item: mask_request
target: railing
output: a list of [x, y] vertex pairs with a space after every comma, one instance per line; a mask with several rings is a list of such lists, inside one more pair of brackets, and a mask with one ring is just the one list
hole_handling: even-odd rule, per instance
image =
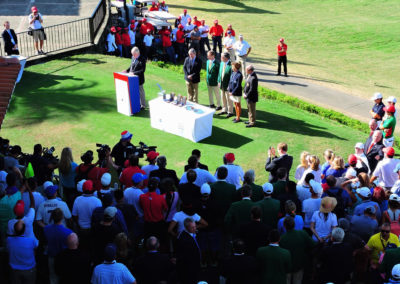
[[[44, 42], [43, 49], [46, 53], [55, 52], [76, 47], [87, 44], [93, 44], [95, 37], [99, 30], [106, 14], [106, 10], [107, 0], [100, 0], [96, 8], [91, 17], [46, 27], [43, 28], [46, 35], [46, 41]], [[34, 41], [32, 36], [28, 35], [28, 31], [17, 33], [18, 43], [19, 53], [27, 58], [35, 56], [39, 56], [34, 46]], [[1, 37], [0, 44], [0, 56], [5, 56], [3, 39]]]

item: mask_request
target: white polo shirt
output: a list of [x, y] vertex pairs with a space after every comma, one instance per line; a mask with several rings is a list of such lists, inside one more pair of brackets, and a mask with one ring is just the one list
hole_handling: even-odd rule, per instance
[[[207, 38], [208, 37], [209, 27], [208, 25], [203, 25], [205, 26], [201, 26], [200, 25], [199, 30], [201, 34], [202, 39], [203, 38]], [[204, 33], [202, 32], [206, 31], [208, 32]]]
[[148, 47], [152, 46], [152, 42], [154, 38], [152, 35], [147, 35], [147, 33], [144, 37], [143, 41], [147, 47]]
[[238, 40], [240, 41], [236, 41], [234, 45], [234, 48], [238, 55], [239, 56], [243, 56], [247, 54], [249, 48], [250, 50], [251, 46], [245, 41], [244, 40], [242, 41]]
[[[194, 184], [200, 187], [205, 183], [212, 183], [217, 181], [215, 177], [212, 174], [205, 170], [198, 168], [194, 169], [195, 173], [196, 171], [197, 177], [195, 181]], [[182, 175], [180, 182], [180, 184], [186, 183], [188, 182], [186, 172]]]
[[[241, 183], [244, 179], [244, 172], [241, 166], [232, 164], [221, 165], [228, 169], [228, 174], [225, 180], [228, 183], [235, 185], [236, 189], [237, 189], [241, 188], [242, 184]], [[217, 177], [217, 173], [215, 173], [215, 177]]]
[[373, 171], [373, 176], [374, 176], [378, 177], [381, 185], [385, 187], [392, 187], [398, 179], [398, 174], [393, 172], [396, 166], [399, 162], [399, 160], [391, 158], [384, 158], [383, 160], [379, 161], [374, 172]]
[[228, 37], [224, 37], [223, 42], [224, 48], [225, 46], [228, 47], [229, 50], [234, 48], [233, 47], [233, 46], [235, 42], [235, 37], [231, 36], [232, 37], [226, 36]]
[[92, 195], [85, 195], [84, 193], [84, 195], [77, 197], [73, 205], [72, 214], [74, 216], [78, 216], [78, 222], [79, 226], [83, 229], [87, 229], [91, 228], [91, 220], [93, 211], [98, 207], [102, 206], [101, 200], [96, 197]]
[[181, 24], [184, 26], [186, 26], [188, 22], [189, 17], [191, 20], [191, 16], [188, 14], [186, 14], [186, 16], [183, 14], [179, 15], [181, 16]]
[[54, 209], [59, 208], [63, 211], [64, 216], [63, 225], [66, 226], [65, 220], [71, 218], [71, 213], [66, 203], [63, 201], [56, 199], [48, 199], [40, 204], [36, 215], [36, 220], [41, 220], [43, 221], [45, 225], [51, 224], [53, 223], [51, 219], [51, 214]]

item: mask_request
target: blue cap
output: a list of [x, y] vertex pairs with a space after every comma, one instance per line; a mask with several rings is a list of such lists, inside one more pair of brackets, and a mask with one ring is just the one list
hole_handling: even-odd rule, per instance
[[106, 261], [110, 262], [114, 260], [116, 256], [116, 248], [115, 244], [109, 243], [105, 248], [104, 253], [104, 257], [105, 261]]
[[44, 190], [44, 194], [45, 193], [47, 197], [51, 197], [57, 192], [58, 188], [58, 186], [56, 185], [52, 185], [54, 186], [49, 186]]
[[147, 179], [148, 178], [147, 176], [142, 174], [143, 173], [135, 173], [132, 177], [132, 181], [136, 184], [142, 181]]

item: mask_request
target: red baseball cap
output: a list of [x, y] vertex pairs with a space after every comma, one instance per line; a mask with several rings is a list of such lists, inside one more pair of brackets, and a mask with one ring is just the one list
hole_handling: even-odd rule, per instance
[[214, 24], [218, 24], [218, 20], [216, 20], [218, 19], [214, 20]]
[[383, 152], [384, 152], [389, 156], [394, 156], [395, 152], [395, 150], [391, 147], [385, 147], [384, 149], [383, 147]]
[[178, 27], [179, 29], [183, 29], [183, 25], [181, 24], [179, 24]]
[[135, 20], [133, 18], [131, 21], [131, 24], [134, 24], [135, 22]]
[[228, 163], [232, 163], [235, 159], [235, 157], [233, 153], [226, 153], [225, 156], [225, 158]]
[[192, 17], [195, 19], [197, 19], [197, 16]]
[[348, 161], [350, 165], [355, 165], [357, 163], [357, 159], [356, 155], [352, 154], [350, 156], [349, 154]]
[[284, 42], [284, 38], [280, 38], [279, 42], [280, 40], [280, 42]]
[[31, 9], [32, 12], [38, 12], [38, 10], [36, 6], [32, 6]]
[[152, 5], [153, 6], [156, 4], [153, 0]]
[[117, 27], [116, 31], [117, 29], [117, 31], [121, 31], [121, 27]]
[[[170, 30], [169, 32], [168, 30], [164, 32], [164, 35], [170, 35]], [[149, 151], [149, 153], [150, 153], [150, 152]], [[158, 154], [158, 153], [157, 152], [157, 154]]]
[[180, 21], [182, 17], [180, 16], [178, 18]]
[[188, 22], [191, 22], [191, 18], [190, 19], [189, 17]]
[[17, 217], [21, 217], [24, 216], [24, 207], [25, 209], [24, 201], [22, 200], [18, 200], [14, 207], [14, 213]]
[[111, 32], [116, 32], [116, 29], [113, 25], [110, 29]]
[[[159, 156], [159, 153], [154, 151], [151, 151], [147, 153], [147, 160], [150, 161], [154, 160], [155, 159]], [[169, 31], [166, 31], [165, 34], [168, 35], [170, 34]]]
[[184, 13], [187, 12], [187, 9], [184, 9], [183, 11]]
[[390, 105], [390, 106], [385, 107], [382, 109], [386, 112], [395, 113], [396, 110], [395, 109], [394, 105]]
[[86, 180], [88, 181], [85, 181], [82, 187], [82, 191], [84, 192], [87, 191], [92, 192], [93, 190], [93, 182], [90, 180]]
[[146, 33], [147, 31], [147, 33], [152, 31], [150, 30], [152, 29], [147, 29]]
[[147, 20], [148, 19], [144, 18], [143, 17], [142, 22], [146, 22]]

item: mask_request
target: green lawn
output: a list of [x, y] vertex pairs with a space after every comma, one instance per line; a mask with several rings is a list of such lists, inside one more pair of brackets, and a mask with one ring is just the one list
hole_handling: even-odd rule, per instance
[[367, 98], [377, 91], [381, 91], [385, 97], [391, 95], [398, 96], [400, 89], [400, 81], [397, 71], [400, 64], [400, 9], [400, 1], [396, 0], [245, 0], [238, 1], [231, 0], [176, 0], [169, 4], [170, 11], [176, 15], [182, 13], [183, 7], [187, 8], [189, 13], [192, 17], [196, 15], [200, 19], [206, 19], [207, 23], [211, 25], [213, 19], [218, 18], [224, 29], [230, 22], [238, 34], [243, 34], [248, 42], [253, 46], [252, 59], [274, 69], [276, 68], [276, 45], [279, 38], [284, 37], [288, 45], [288, 66], [290, 74], [294, 72], [308, 78], [312, 78], [318, 82]]
[[[0, 135], [9, 138], [12, 145], [17, 144], [21, 145], [24, 152], [32, 152], [34, 144], [40, 143], [44, 146], [56, 146], [56, 154], [60, 154], [63, 147], [68, 146], [72, 148], [75, 159], [80, 163], [80, 154], [89, 149], [95, 150], [95, 143], [105, 143], [113, 146], [119, 139], [120, 132], [127, 129], [134, 134], [132, 141], [136, 146], [140, 140], [149, 145], [157, 145], [160, 153], [168, 157], [168, 166], [177, 170], [178, 176], [182, 174], [184, 165], [192, 149], [197, 148], [203, 152], [202, 163], [208, 164], [212, 173], [221, 164], [223, 154], [231, 151], [235, 153], [237, 158], [236, 162], [246, 170], [251, 168], [255, 169], [258, 183], [265, 182], [267, 176], [263, 168], [268, 147], [282, 141], [288, 142], [289, 152], [295, 157], [294, 168], [297, 164], [301, 150], [307, 150], [321, 157], [325, 148], [331, 148], [341, 155], [348, 155], [356, 142], [365, 140], [365, 135], [350, 128], [279, 102], [262, 99], [257, 106], [257, 128], [246, 129], [243, 123], [233, 124], [230, 119], [214, 118], [212, 136], [198, 143], [151, 128], [149, 118], [149, 112], [145, 111], [133, 117], [128, 117], [118, 113], [116, 109], [115, 91], [112, 72], [125, 69], [129, 66], [130, 60], [98, 55], [79, 55], [29, 67], [24, 72], [22, 81], [17, 85], [12, 102], [1, 130]], [[184, 75], [147, 64], [145, 89], [148, 99], [155, 98], [158, 90], [157, 81], [168, 91], [185, 94]], [[200, 103], [207, 104], [208, 98], [204, 80], [200, 85]], [[247, 111], [243, 110], [243, 116], [247, 116]]]

